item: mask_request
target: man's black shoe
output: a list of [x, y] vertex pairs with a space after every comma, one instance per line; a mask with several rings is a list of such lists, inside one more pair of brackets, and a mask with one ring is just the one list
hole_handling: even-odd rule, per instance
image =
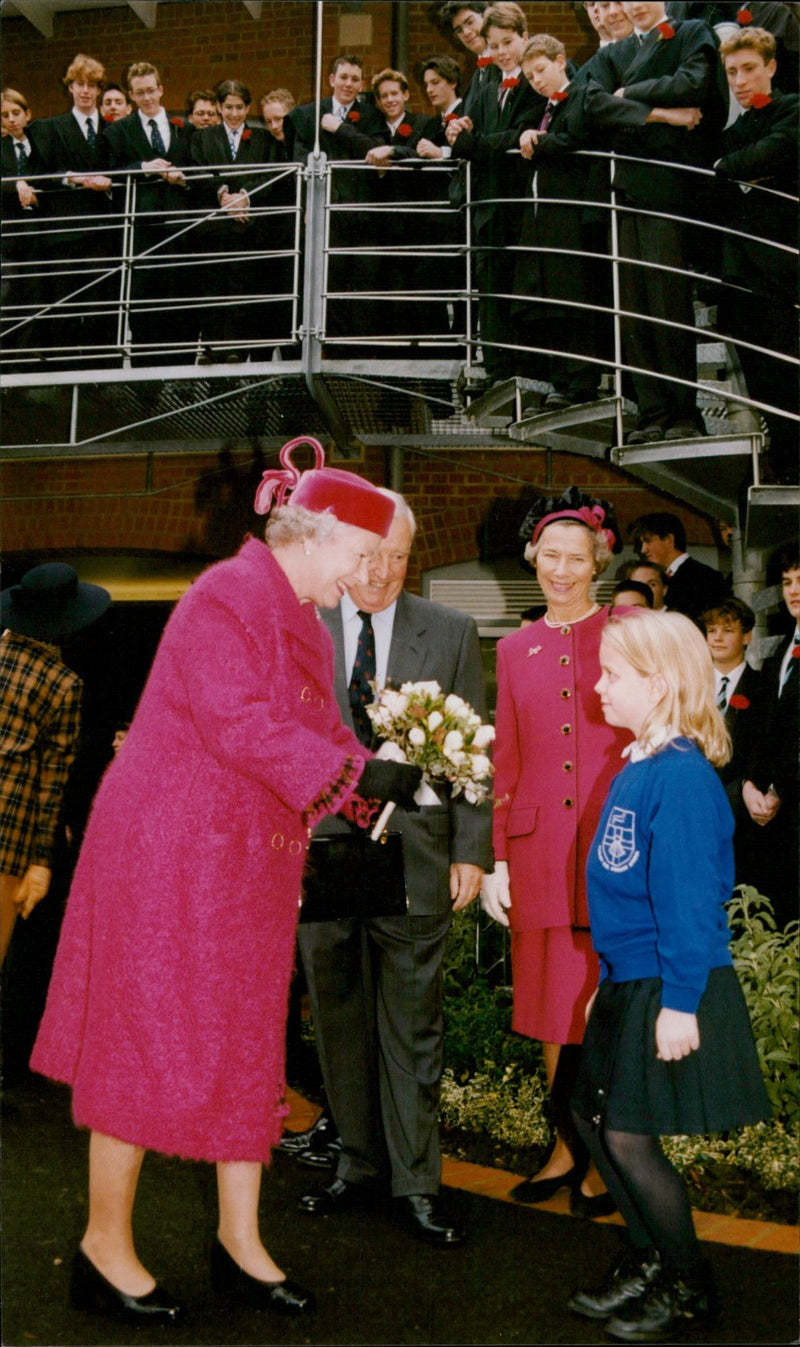
[[300, 1133], [286, 1132], [278, 1144], [278, 1149], [293, 1156], [300, 1163], [316, 1168], [329, 1168], [336, 1163], [341, 1147], [341, 1142], [332, 1119], [328, 1113], [324, 1111], [310, 1129]]
[[325, 1215], [364, 1206], [368, 1203], [372, 1194], [372, 1185], [350, 1182], [339, 1178], [335, 1178], [329, 1183], [307, 1193], [300, 1198], [299, 1205], [301, 1210], [313, 1215]]
[[626, 1248], [622, 1255], [614, 1261], [604, 1281], [597, 1287], [585, 1290], [577, 1290], [568, 1302], [568, 1306], [573, 1312], [590, 1319], [597, 1320], [610, 1319], [631, 1302], [643, 1296], [660, 1269], [660, 1259], [657, 1251], [651, 1248]]
[[449, 1223], [438, 1209], [437, 1199], [429, 1195], [410, 1195], [396, 1199], [406, 1221], [410, 1225], [415, 1236], [425, 1242], [437, 1247], [446, 1248], [458, 1247], [465, 1242], [466, 1234], [462, 1229]]

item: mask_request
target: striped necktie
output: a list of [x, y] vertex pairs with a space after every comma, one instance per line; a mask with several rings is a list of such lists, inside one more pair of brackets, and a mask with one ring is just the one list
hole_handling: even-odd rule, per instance
[[21, 141], [18, 141], [15, 146], [15, 150], [17, 159], [18, 169], [20, 173], [24, 173], [28, 162], [28, 156], [26, 152], [25, 147]]
[[717, 707], [723, 715], [727, 708], [727, 692], [728, 684], [730, 680], [728, 675], [722, 675], [721, 680], [720, 687], [717, 699]]
[[97, 139], [97, 135], [92, 118], [87, 118], [85, 126], [87, 143], [92, 147], [95, 145]]
[[155, 119], [150, 119], [149, 124], [151, 132], [151, 146], [156, 155], [163, 156], [166, 154], [166, 147]]

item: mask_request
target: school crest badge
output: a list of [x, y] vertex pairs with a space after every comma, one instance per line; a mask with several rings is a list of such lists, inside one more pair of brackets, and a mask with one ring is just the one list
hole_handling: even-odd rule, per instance
[[602, 839], [598, 848], [598, 858], [605, 869], [618, 874], [631, 869], [639, 858], [635, 835], [635, 815], [633, 811], [614, 806], [610, 813]]

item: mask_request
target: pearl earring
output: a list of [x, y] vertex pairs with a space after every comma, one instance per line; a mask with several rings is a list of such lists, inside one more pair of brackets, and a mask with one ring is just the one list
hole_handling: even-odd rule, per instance
[[310, 543], [306, 542], [303, 546], [304, 554], [310, 557], [312, 549]]

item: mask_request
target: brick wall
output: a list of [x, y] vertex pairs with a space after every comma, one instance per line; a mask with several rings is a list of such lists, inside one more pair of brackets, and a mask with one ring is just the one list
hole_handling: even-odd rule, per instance
[[[235, 551], [247, 530], [261, 527], [250, 509], [255, 487], [249, 450], [231, 455], [231, 470], [221, 472], [216, 457], [204, 454], [167, 455], [151, 459], [114, 457], [3, 464], [0, 468], [0, 529], [6, 554], [17, 552], [132, 550], [223, 556]], [[410, 588], [419, 590], [421, 571], [478, 558], [480, 526], [491, 501], [563, 490], [570, 482], [613, 501], [623, 538], [627, 538], [628, 525], [643, 512], [663, 508], [673, 510], [684, 522], [690, 543], [710, 545], [714, 542], [707, 520], [647, 490], [624, 473], [594, 461], [553, 453], [548, 487], [546, 455], [535, 451], [406, 452], [403, 490], [419, 522], [418, 540], [409, 574]], [[383, 450], [370, 449], [355, 469], [377, 485], [386, 482]]]
[[[159, 67], [165, 90], [165, 102], [170, 111], [181, 112], [185, 95], [191, 88], [212, 85], [224, 78], [240, 78], [250, 87], [256, 101], [269, 88], [288, 85], [301, 103], [314, 97], [315, 5], [291, 0], [266, 0], [258, 21], [253, 21], [239, 0], [190, 0], [186, 3], [160, 3], [154, 30], [146, 29], [128, 7], [105, 8], [100, 4], [88, 10], [55, 13], [53, 39], [47, 40], [23, 18], [4, 17], [2, 25], [3, 82], [24, 92], [36, 117], [52, 116], [68, 106], [59, 80], [76, 52], [85, 51], [105, 64], [108, 79], [120, 83], [130, 62], [147, 58]], [[537, 3], [524, 6], [531, 32], [549, 30], [564, 41], [571, 56], [583, 61], [593, 50], [588, 23], [573, 3]], [[391, 3], [375, 0], [357, 10], [358, 17], [371, 19], [372, 45], [352, 48], [364, 59], [366, 79], [391, 62]], [[448, 47], [427, 18], [427, 3], [408, 2], [410, 70], [432, 53]], [[352, 6], [327, 2], [323, 14], [324, 65], [340, 47], [340, 22], [353, 16]], [[420, 91], [412, 79], [412, 108], [426, 111]], [[465, 73], [470, 72], [470, 58], [459, 48]]]

